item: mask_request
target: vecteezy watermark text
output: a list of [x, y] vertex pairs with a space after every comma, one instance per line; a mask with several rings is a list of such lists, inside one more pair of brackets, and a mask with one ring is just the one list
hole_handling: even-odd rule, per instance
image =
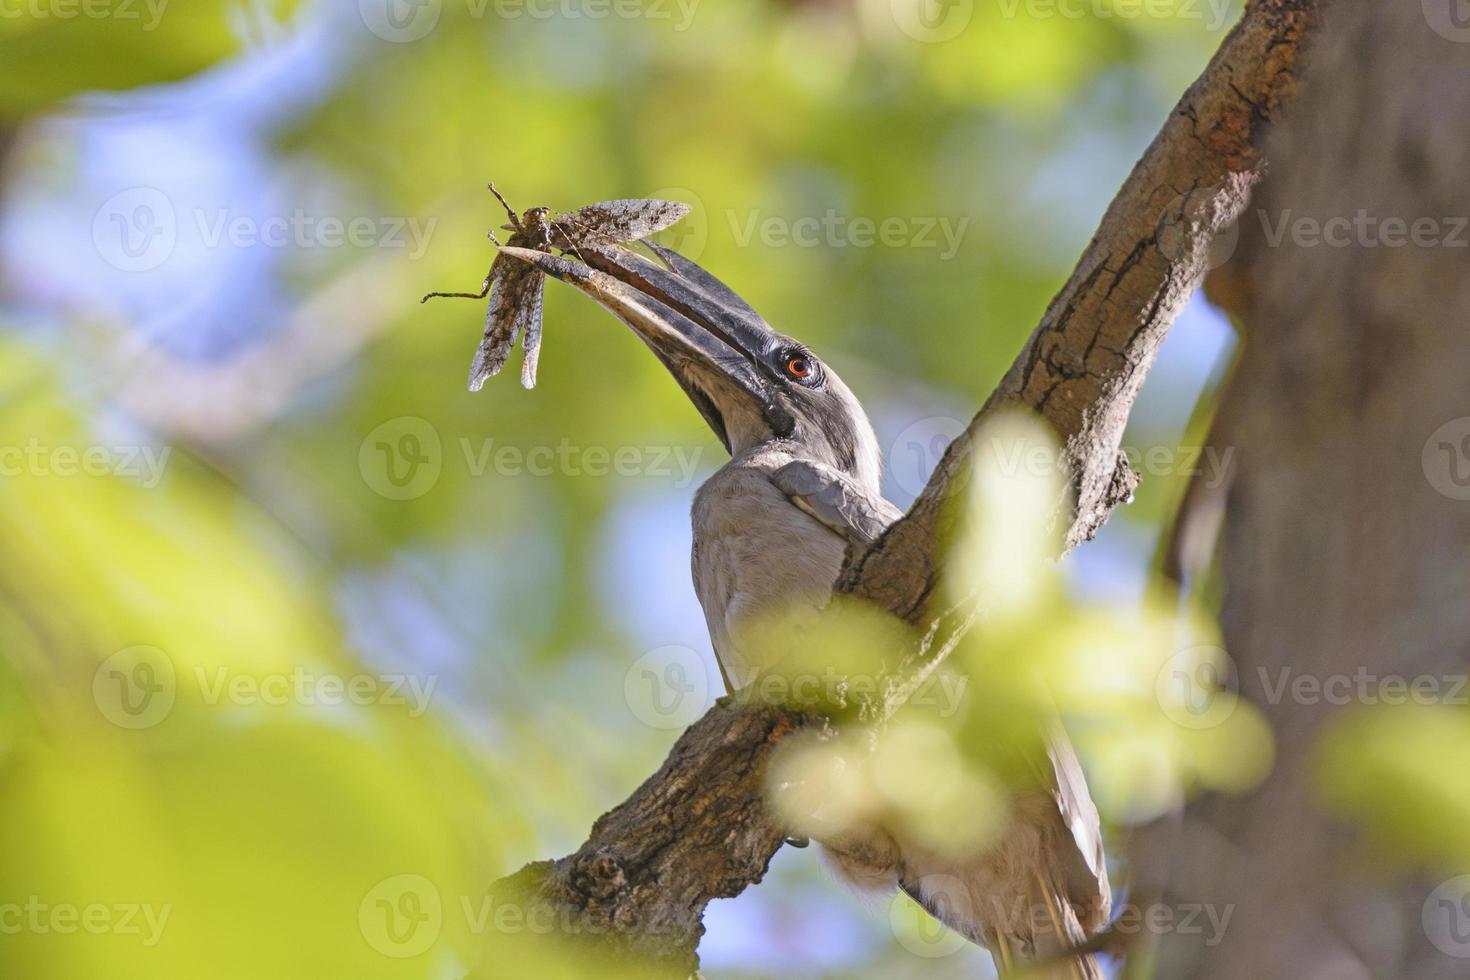
[[144, 488], [153, 489], [160, 482], [172, 450], [170, 446], [69, 445], [50, 445], [33, 436], [22, 445], [0, 445], [0, 479], [27, 476], [70, 478], [79, 476], [94, 477], [124, 477], [138, 480]]
[[[1001, 925], [1002, 931], [1036, 934], [1052, 929], [1054, 911], [1044, 903], [1028, 902], [1024, 897], [1011, 899], [1002, 896], [977, 894], [960, 879], [952, 875], [937, 873], [922, 876], [915, 885], [925, 904], [941, 918], [976, 920], [978, 909], [989, 909], [983, 919]], [[1111, 929], [1119, 935], [1200, 936], [1204, 946], [1212, 948], [1222, 942], [1235, 910], [1234, 904], [1192, 903], [1167, 904], [1157, 902], [1146, 904], [1129, 903], [1113, 907]], [[913, 953], [929, 959], [950, 955], [966, 947], [966, 941], [943, 927], [921, 906], [900, 894], [890, 907], [890, 924], [901, 945]]]
[[765, 215], [758, 210], [743, 212], [732, 210], [727, 211], [730, 230], [737, 245], [744, 247], [758, 241], [762, 247], [776, 248], [792, 246], [802, 248], [871, 248], [877, 246], [893, 248], [939, 249], [939, 260], [949, 260], [956, 255], [971, 220], [967, 215], [956, 219], [940, 216], [914, 217], [891, 216], [879, 219], [869, 217], [844, 215], [832, 208], [819, 215], [808, 215], [794, 218], [778, 215]]
[[[630, 710], [644, 725], [661, 730], [680, 730], [699, 718], [712, 705], [714, 693], [724, 685], [708, 657], [689, 647], [675, 644], [658, 647], [641, 654], [624, 674], [624, 698]], [[745, 702], [810, 710], [826, 709], [879, 695], [884, 689], [885, 679], [873, 674], [842, 670], [829, 666], [814, 670], [772, 670], [748, 676], [730, 675], [730, 680]], [[930, 673], [905, 699], [911, 708], [931, 709], [938, 718], [947, 719], [956, 716], [967, 692], [969, 679], [961, 674], [943, 670]]]
[[0, 0], [0, 20], [24, 18], [39, 21], [51, 20], [66, 21], [79, 19], [141, 22], [141, 31], [152, 32], [159, 26], [170, 0]]
[[68, 902], [53, 903], [44, 901], [37, 895], [31, 895], [23, 902], [0, 902], [0, 935], [16, 935], [24, 933], [39, 935], [71, 935], [75, 934], [141, 936], [143, 946], [151, 948], [160, 941], [172, 910], [172, 904], [94, 902], [82, 905]]
[[438, 223], [437, 216], [422, 220], [416, 216], [352, 216], [315, 215], [299, 208], [289, 214], [263, 217], [235, 215], [226, 210], [195, 209], [192, 213], [201, 239], [207, 248], [217, 248], [223, 243], [239, 249], [260, 245], [272, 248], [363, 248], [408, 249], [408, 259], [415, 260], [422, 256]]
[[[218, 705], [280, 707], [388, 706], [406, 708], [408, 716], [415, 719], [427, 711], [438, 683], [438, 676], [401, 673], [341, 673], [298, 666], [284, 671], [238, 670], [226, 665], [194, 665], [191, 674], [199, 701], [210, 708]], [[181, 677], [171, 657], [158, 647], [142, 645], [119, 650], [101, 663], [92, 678], [93, 699], [102, 715], [119, 727], [135, 730], [150, 728], [167, 719], [179, 696]]]
[[1273, 219], [1265, 209], [1258, 209], [1263, 235], [1268, 246], [1275, 248], [1288, 239], [1298, 248], [1327, 247], [1398, 248], [1409, 246], [1420, 248], [1470, 248], [1470, 235], [1466, 234], [1470, 216], [1419, 217], [1381, 216], [1373, 214], [1361, 207], [1355, 214], [1321, 217], [1295, 214], [1291, 209], [1285, 209]]
[[557, 444], [526, 447], [507, 445], [496, 446], [493, 438], [483, 439], [477, 447], [469, 438], [462, 438], [460, 442], [468, 473], [475, 478], [489, 472], [508, 477], [524, 476], [543, 477], [558, 475], [572, 477], [674, 477], [674, 487], [682, 489], [691, 485], [702, 454], [702, 447], [662, 446], [581, 446], [564, 437]]
[[1232, 0], [998, 0], [1001, 17], [1015, 20], [1019, 15], [1034, 20], [1062, 19], [1075, 20], [1087, 19], [1132, 21], [1155, 20], [1201, 21], [1208, 31], [1221, 30], [1228, 21]]
[[359, 930], [369, 947], [390, 958], [410, 958], [424, 953], [437, 942], [445, 926], [458, 916], [464, 930], [474, 936], [501, 935], [603, 935], [621, 933], [655, 935], [669, 927], [634, 916], [613, 918], [610, 914], [593, 910], [575, 910], [566, 905], [555, 906], [542, 902], [521, 903], [486, 895], [458, 895], [456, 901], [447, 901], [433, 881], [420, 874], [398, 874], [377, 883], [363, 896], [358, 909]]
[[1470, 675], [1453, 673], [1440, 675], [1428, 674], [1409, 675], [1376, 673], [1361, 665], [1354, 672], [1319, 675], [1296, 672], [1288, 665], [1273, 670], [1261, 665], [1257, 670], [1266, 701], [1274, 706], [1288, 700], [1291, 704], [1344, 706], [1351, 704], [1374, 705], [1466, 705], [1470, 700], [1466, 692], [1470, 682]]
[[[1148, 447], [1124, 446], [1119, 449], [1134, 471], [1146, 476], [1188, 476], [1202, 479], [1204, 486], [1211, 489], [1221, 486], [1230, 476], [1235, 453], [1234, 446], [1178, 446], [1157, 445]], [[1041, 476], [1054, 472], [1065, 474], [1065, 458], [1052, 447], [1041, 444], [1026, 444], [1013, 440], [996, 440], [992, 446], [976, 446], [976, 452], [993, 452], [999, 474], [1009, 477], [1022, 475]]]
[[[890, 443], [886, 455], [886, 470], [904, 491], [916, 495], [922, 491], [934, 469], [952, 442], [967, 430], [968, 423], [952, 416], [935, 415], [920, 419], [906, 426]], [[1200, 479], [1205, 487], [1212, 489], [1224, 485], [1233, 471], [1236, 449], [1232, 446], [1187, 446], [1153, 445], [1120, 447], [1132, 469], [1141, 475], [1151, 477], [1183, 476]], [[1066, 475], [1066, 460], [1052, 448], [1039, 444], [1003, 439], [971, 444], [970, 453], [979, 454], [1003, 477]], [[956, 491], [964, 484], [956, 480], [951, 485]]]
[[[580, 445], [564, 437], [554, 444], [523, 446], [497, 443], [493, 438], [475, 440], [464, 436], [458, 440], [459, 459], [469, 477], [542, 478], [557, 476], [573, 478], [649, 478], [670, 480], [679, 490], [693, 484], [702, 456], [703, 448], [672, 445], [618, 446]], [[358, 455], [359, 471], [369, 488], [387, 499], [408, 500], [423, 496], [436, 485], [446, 466], [455, 463], [455, 453], [447, 452], [436, 426], [417, 416], [399, 416], [377, 425], [361, 442]]]
[[418, 717], [426, 711], [437, 684], [438, 676], [432, 675], [358, 673], [350, 675], [296, 668], [290, 671], [260, 675], [253, 673], [236, 673], [222, 666], [209, 670], [197, 665], [194, 669], [195, 679], [205, 704], [262, 705], [273, 707], [291, 705], [314, 706], [359, 706], [382, 705], [407, 707], [409, 717]]
[[195, 238], [205, 249], [233, 248], [318, 249], [327, 250], [343, 248], [406, 250], [410, 261], [422, 257], [437, 226], [438, 217], [320, 214], [297, 207], [288, 214], [243, 214], [224, 208], [193, 208], [182, 215], [170, 197], [154, 187], [132, 187], [111, 196], [95, 213], [92, 227], [93, 241], [99, 255], [111, 266], [125, 272], [148, 272], [165, 264], [172, 257], [191, 220]]
[[[700, 0], [447, 0], [451, 4], [462, 7], [463, 15], [475, 21], [490, 17], [504, 21], [527, 20], [600, 21], [612, 19], [672, 22], [672, 31], [683, 32], [691, 26]], [[438, 27], [446, 7], [445, 0], [358, 0], [359, 14], [365, 26], [377, 37], [393, 43], [410, 43], [425, 38]]]

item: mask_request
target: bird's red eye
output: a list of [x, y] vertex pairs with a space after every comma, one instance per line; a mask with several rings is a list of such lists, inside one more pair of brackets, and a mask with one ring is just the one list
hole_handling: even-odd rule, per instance
[[807, 357], [800, 355], [792, 355], [787, 360], [785, 366], [786, 371], [792, 378], [803, 379], [810, 377], [813, 372], [812, 362]]

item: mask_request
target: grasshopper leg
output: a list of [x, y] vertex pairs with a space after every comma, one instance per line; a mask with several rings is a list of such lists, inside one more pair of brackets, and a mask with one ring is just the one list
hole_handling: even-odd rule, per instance
[[[493, 261], [491, 268], [487, 273], [478, 292], [474, 293], [464, 292], [430, 292], [421, 299], [421, 304], [432, 298], [462, 298], [484, 300], [490, 291], [494, 274], [494, 266]], [[487, 232], [488, 237], [498, 248], [502, 245], [492, 232]]]

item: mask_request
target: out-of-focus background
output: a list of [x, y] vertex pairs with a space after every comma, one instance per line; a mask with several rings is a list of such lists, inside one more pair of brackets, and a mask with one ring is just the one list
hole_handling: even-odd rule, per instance
[[[1237, 3], [1087, 0], [354, 0], [238, 3], [209, 0], [20, 0], [0, 6], [0, 401], [0, 973], [12, 978], [459, 977], [493, 918], [484, 887], [529, 860], [562, 855], [662, 760], [679, 731], [722, 692], [688, 570], [690, 496], [723, 452], [641, 344], [585, 299], [551, 283], [539, 387], [523, 391], [512, 369], [472, 395], [463, 383], [484, 319], [484, 303], [417, 300], [428, 289], [476, 289], [492, 256], [484, 231], [505, 221], [487, 179], [520, 208], [652, 195], [688, 202], [693, 215], [661, 238], [710, 268], [839, 370], [871, 412], [887, 457], [886, 494], [904, 506], [1005, 368], [1087, 241], [1112, 193], [1235, 18]], [[812, 850], [782, 849], [763, 885], [711, 907], [701, 958], [710, 977], [986, 976], [990, 957], [834, 885]], [[1144, 601], [1161, 527], [1191, 471], [1218, 472], [1191, 419], [1228, 361], [1234, 337], [1224, 319], [1197, 296], [1169, 338], [1125, 439], [1145, 480], [1136, 500], [1060, 569], [1072, 614], [1129, 617]], [[1139, 746], [1097, 779], [1109, 822], [1148, 818], [1177, 797]]]

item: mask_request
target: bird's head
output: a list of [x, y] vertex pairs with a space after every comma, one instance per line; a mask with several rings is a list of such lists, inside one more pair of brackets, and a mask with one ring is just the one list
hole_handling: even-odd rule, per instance
[[795, 456], [827, 463], [876, 493], [880, 476], [880, 453], [871, 425], [859, 402], [838, 375], [803, 344], [776, 331], [734, 292], [696, 264], [667, 249], [652, 245], [662, 265], [620, 246], [581, 250], [588, 265], [538, 251], [512, 248], [502, 250], [587, 293], [628, 325], [661, 361], [733, 456], [766, 444], [779, 443]]

